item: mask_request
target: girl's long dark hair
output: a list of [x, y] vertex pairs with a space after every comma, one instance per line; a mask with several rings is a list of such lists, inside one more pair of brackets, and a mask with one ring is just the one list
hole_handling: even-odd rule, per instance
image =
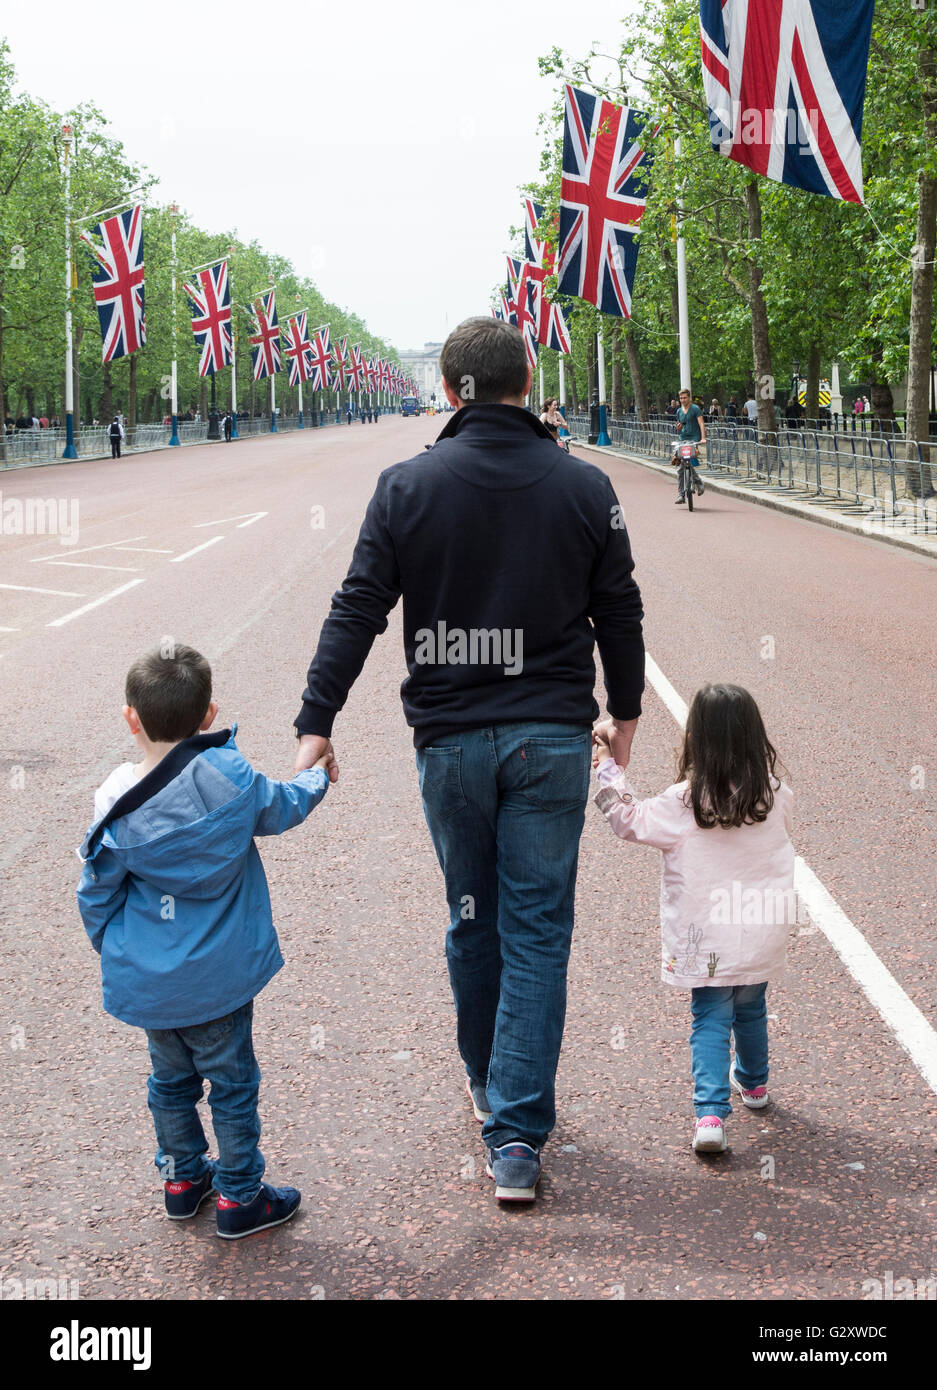
[[765, 821], [774, 804], [774, 787], [781, 785], [775, 775], [776, 751], [768, 739], [757, 704], [749, 692], [736, 685], [711, 683], [702, 687], [695, 695], [687, 719], [684, 742], [678, 765], [678, 781], [689, 781], [684, 803], [692, 807], [696, 823], [702, 828], [733, 827]]

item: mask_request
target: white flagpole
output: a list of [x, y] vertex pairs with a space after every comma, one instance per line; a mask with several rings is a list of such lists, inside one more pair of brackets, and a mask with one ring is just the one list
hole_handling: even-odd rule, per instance
[[543, 409], [544, 395], [544, 371], [542, 361], [539, 362], [539, 405], [541, 410]]
[[179, 206], [173, 203], [170, 207], [171, 223], [171, 322], [172, 344], [171, 375], [170, 383], [171, 389], [171, 433], [169, 446], [179, 446], [178, 423], [177, 351], [177, 327], [176, 323], [177, 309], [177, 256], [176, 233], [176, 216]]
[[[690, 351], [687, 276], [686, 246], [682, 231], [682, 219], [683, 205], [681, 193], [678, 188], [677, 199], [677, 258], [680, 388], [690, 391], [692, 397]], [[675, 135], [674, 142], [674, 160], [678, 165], [681, 155], [681, 138]]]
[[[559, 352], [558, 357], [559, 379], [559, 403], [560, 409], [565, 419], [565, 411], [567, 398], [564, 355]], [[570, 431], [561, 425], [558, 431], [561, 437], [567, 437]]]
[[606, 381], [605, 374], [604, 339], [604, 332], [600, 329], [597, 335], [597, 353], [599, 412], [599, 429], [598, 436], [596, 441], [597, 445], [608, 446], [611, 442], [607, 429]]
[[71, 306], [72, 276], [70, 201], [70, 150], [73, 140], [71, 126], [67, 124], [62, 127], [64, 158], [65, 192], [66, 310], [65, 318], [66, 342], [65, 392], [65, 410], [66, 440], [62, 458], [74, 459], [78, 457], [74, 441], [74, 398], [72, 321]]
[[[231, 385], [231, 405], [232, 425], [231, 436], [232, 440], [239, 438], [237, 427], [237, 402], [236, 359], [237, 322], [232, 312], [231, 319], [231, 368], [232, 372]], [[230, 304], [234, 305], [234, 298], [233, 285], [230, 264], [234, 250], [233, 246], [229, 247], [228, 260], [229, 267], [228, 278]]]

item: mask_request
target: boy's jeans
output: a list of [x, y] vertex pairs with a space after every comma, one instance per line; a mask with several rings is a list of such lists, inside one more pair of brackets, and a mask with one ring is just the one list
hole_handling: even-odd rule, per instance
[[696, 1116], [715, 1115], [724, 1118], [733, 1111], [729, 1100], [730, 1034], [734, 1032], [736, 1053], [735, 1070], [738, 1081], [747, 1090], [767, 1084], [769, 1070], [766, 1001], [766, 982], [754, 985], [730, 987], [702, 987], [691, 990], [692, 1029], [690, 1038], [694, 1084], [693, 1100]]
[[242, 1204], [257, 1196], [266, 1164], [258, 1146], [260, 1123], [257, 1104], [261, 1073], [254, 1055], [252, 1039], [253, 1000], [220, 1019], [180, 1029], [146, 1029], [153, 1071], [148, 1080], [148, 1102], [154, 1121], [159, 1148], [154, 1162], [165, 1180], [198, 1182], [210, 1166], [205, 1159], [208, 1145], [196, 1106], [203, 1093], [203, 1080], [211, 1081], [209, 1100], [219, 1157], [214, 1166], [213, 1186], [223, 1197]]
[[450, 919], [445, 948], [457, 1014], [457, 1042], [470, 1078], [485, 1085], [491, 1114], [482, 1131], [484, 1143], [495, 1148], [515, 1138], [540, 1148], [555, 1124], [554, 1085], [565, 1020], [567, 966], [571, 943], [579, 841], [583, 826], [591, 766], [591, 730], [585, 726], [540, 722], [521, 722], [463, 731], [448, 744], [417, 750], [423, 808], [445, 879]]

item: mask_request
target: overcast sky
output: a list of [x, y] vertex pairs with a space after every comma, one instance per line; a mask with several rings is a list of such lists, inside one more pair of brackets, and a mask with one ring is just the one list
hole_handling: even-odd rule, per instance
[[333, 302], [361, 314], [371, 330], [405, 350], [439, 339], [468, 314], [488, 312], [491, 287], [503, 278], [509, 228], [522, 222], [518, 187], [539, 174], [539, 113], [549, 110], [560, 83], [539, 76], [537, 58], [557, 45], [573, 56], [585, 56], [594, 41], [607, 53], [617, 52], [629, 0], [541, 0], [529, 9], [491, 0], [463, 4], [416, 0], [397, 6], [371, 0], [323, 5], [318, 0], [215, 4], [213, 0], [161, 0], [143, 5], [97, 0], [92, 7], [44, 0], [8, 8], [1, 23], [22, 88], [61, 110], [92, 98], [129, 154], [160, 179], [160, 199], [177, 202], [207, 231], [232, 230], [288, 257]]

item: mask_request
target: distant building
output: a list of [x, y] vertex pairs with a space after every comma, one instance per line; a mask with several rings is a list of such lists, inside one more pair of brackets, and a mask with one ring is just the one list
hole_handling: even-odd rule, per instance
[[402, 365], [415, 380], [422, 399], [428, 402], [435, 393], [438, 402], [443, 399], [439, 360], [443, 342], [426, 342], [422, 350], [408, 350], [399, 352], [399, 359]]

